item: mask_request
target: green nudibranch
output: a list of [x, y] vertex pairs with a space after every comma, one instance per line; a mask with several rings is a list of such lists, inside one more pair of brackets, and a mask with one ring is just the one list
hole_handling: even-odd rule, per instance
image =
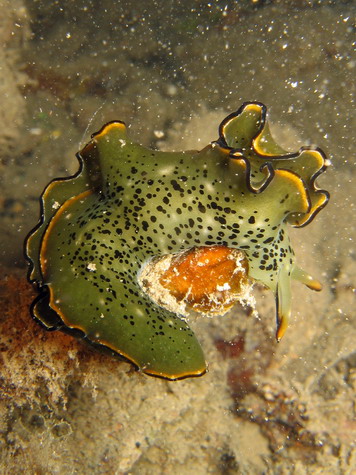
[[[116, 121], [106, 124], [77, 155], [81, 167], [75, 176], [53, 180], [42, 193], [40, 222], [29, 235], [26, 242], [26, 256], [30, 265], [29, 280], [37, 286], [39, 295], [32, 305], [32, 315], [49, 330], [59, 329], [77, 334], [95, 345], [102, 345], [132, 362], [145, 373], [173, 380], [205, 374], [206, 362], [199, 342], [187, 323], [186, 318], [153, 292], [154, 280], [149, 281], [149, 265], [154, 268], [156, 280], [160, 262], [168, 256], [175, 258], [170, 276], [166, 273], [160, 284], [176, 288], [179, 283], [171, 280], [181, 267], [188, 266], [181, 280], [189, 281], [191, 275], [210, 260], [214, 269], [207, 277], [213, 279], [214, 296], [207, 290], [201, 302], [189, 303], [188, 294], [204, 292], [205, 282], [194, 292], [188, 284], [186, 303], [209, 314], [209, 298], [214, 301], [213, 313], [218, 313], [220, 296], [239, 286], [231, 280], [245, 271], [245, 282], [259, 281], [273, 291], [276, 298], [277, 316], [277, 340], [283, 336], [290, 312], [292, 278], [315, 290], [321, 290], [321, 284], [297, 266], [286, 230], [287, 224], [297, 227], [307, 225], [327, 203], [329, 196], [327, 192], [316, 187], [315, 180], [326, 168], [328, 161], [321, 149], [304, 147], [296, 153], [288, 153], [275, 143], [268, 128], [265, 105], [249, 101], [222, 121], [219, 130], [219, 138], [200, 151], [172, 152], [152, 151], [129, 140], [124, 122]], [[168, 290], [169, 299], [181, 299]], [[231, 303], [227, 294], [227, 307]]]

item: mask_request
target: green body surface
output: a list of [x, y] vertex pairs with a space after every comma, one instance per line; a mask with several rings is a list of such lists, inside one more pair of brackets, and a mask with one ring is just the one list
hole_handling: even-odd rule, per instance
[[227, 117], [220, 126], [220, 138], [199, 152], [168, 153], [150, 150], [130, 141], [123, 122], [111, 122], [94, 135], [91, 141], [78, 155], [81, 166], [76, 176], [53, 181], [42, 194], [42, 219], [26, 240], [26, 253], [31, 265], [30, 280], [37, 284], [40, 294], [33, 307], [34, 316], [50, 329], [64, 326], [69, 329], [78, 329], [91, 343], [103, 345], [131, 361], [146, 373], [173, 379], [201, 375], [207, 370], [204, 355], [198, 341], [186, 322], [178, 315], [158, 306], [140, 288], [137, 277], [142, 267], [152, 258], [199, 246], [222, 245], [243, 250], [249, 262], [249, 277], [264, 284], [275, 293], [277, 304], [277, 339], [283, 335], [290, 310], [290, 282], [293, 277], [316, 290], [320, 289], [319, 283], [295, 265], [294, 255], [286, 231], [287, 222], [297, 227], [307, 224], [328, 201], [328, 193], [315, 187], [315, 179], [326, 167], [325, 155], [319, 150], [304, 148], [294, 154], [288, 154], [274, 142], [267, 127], [265, 107], [259, 103], [245, 103], [237, 112]]

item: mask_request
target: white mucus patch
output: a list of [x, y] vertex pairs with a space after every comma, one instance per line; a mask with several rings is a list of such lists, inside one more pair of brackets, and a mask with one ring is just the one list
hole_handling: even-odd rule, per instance
[[229, 283], [226, 282], [222, 285], [217, 285], [216, 287], [217, 291], [224, 291], [229, 290], [231, 289], [231, 285], [230, 287]]

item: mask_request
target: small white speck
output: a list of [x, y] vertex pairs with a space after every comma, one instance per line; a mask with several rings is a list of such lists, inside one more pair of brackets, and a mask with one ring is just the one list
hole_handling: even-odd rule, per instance
[[176, 86], [172, 84], [168, 85], [167, 89], [167, 93], [169, 96], [173, 96], [177, 94], [178, 90]]
[[55, 201], [52, 205], [52, 209], [56, 209], [55, 210], [60, 208], [60, 203], [57, 201]]
[[33, 127], [35, 128], [31, 128], [29, 132], [31, 133], [29, 134], [36, 136], [40, 136], [42, 133], [42, 129], [38, 127]]
[[166, 175], [168, 176], [173, 173], [174, 169], [174, 166], [166, 166], [168, 167], [161, 168], [158, 172], [161, 176]]
[[103, 319], [105, 317], [103, 313], [101, 313], [100, 318]]
[[121, 147], [124, 147], [126, 145], [126, 141], [122, 139], [119, 139], [119, 141], [121, 145]]
[[76, 358], [76, 354], [73, 350], [69, 350], [67, 353], [69, 358], [73, 360]]
[[157, 137], [159, 139], [163, 138], [164, 136], [165, 135], [163, 131], [159, 130], [155, 130], [154, 133], [155, 137]]
[[96, 264], [91, 262], [91, 264], [90, 262], [87, 266], [87, 270], [92, 271], [96, 271]]
[[229, 284], [229, 283], [226, 282], [222, 285], [217, 285], [216, 288], [218, 291], [230, 290], [231, 288]]

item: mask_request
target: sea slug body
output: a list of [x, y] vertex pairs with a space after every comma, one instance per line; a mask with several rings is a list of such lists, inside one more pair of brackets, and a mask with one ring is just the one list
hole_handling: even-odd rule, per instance
[[101, 345], [128, 359], [145, 373], [174, 380], [205, 374], [206, 364], [202, 348], [187, 322], [190, 311], [208, 315], [223, 314], [236, 302], [249, 303], [251, 284], [255, 281], [261, 282], [275, 294], [277, 313], [277, 340], [284, 335], [291, 309], [291, 280], [295, 279], [315, 290], [321, 290], [321, 284], [297, 266], [287, 232], [287, 225], [302, 227], [309, 223], [328, 202], [329, 193], [316, 187], [316, 178], [326, 169], [327, 161], [321, 149], [304, 147], [296, 153], [288, 153], [276, 144], [269, 131], [265, 105], [249, 101], [223, 120], [219, 129], [219, 138], [200, 151], [172, 152], [153, 151], [132, 142], [127, 135], [125, 124], [118, 121], [107, 123], [77, 155], [81, 167], [75, 176], [51, 181], [41, 196], [41, 220], [26, 240], [26, 255], [30, 265], [29, 279], [38, 287], [39, 295], [32, 307], [33, 316], [48, 329], [60, 329], [80, 335], [95, 345]]

